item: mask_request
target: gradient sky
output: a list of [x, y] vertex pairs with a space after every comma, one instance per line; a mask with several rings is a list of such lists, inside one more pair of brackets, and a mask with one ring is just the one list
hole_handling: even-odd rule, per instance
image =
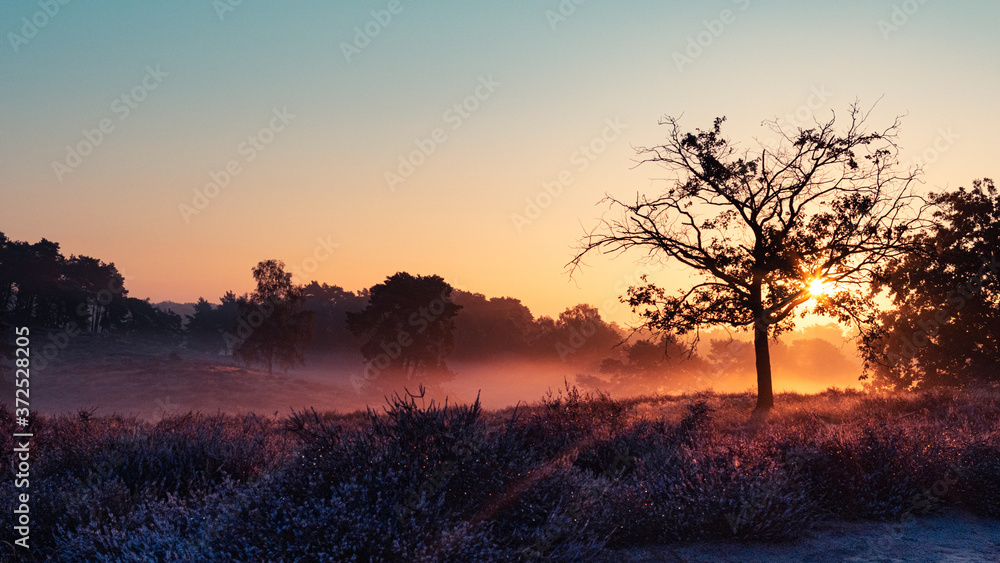
[[[249, 291], [253, 264], [274, 257], [297, 269], [316, 267], [304, 277], [358, 290], [399, 271], [441, 275], [458, 288], [519, 298], [537, 314], [553, 315], [581, 301], [599, 305], [607, 318], [628, 320], [624, 306], [607, 308], [636, 273], [635, 256], [588, 260], [591, 266], [570, 280], [564, 269], [584, 228], [592, 226], [603, 208], [596, 205], [605, 192], [627, 198], [656, 188], [662, 169], [634, 165], [635, 146], [657, 145], [663, 138], [660, 116], [683, 114], [682, 127], [707, 127], [716, 115], [728, 116], [727, 133], [741, 142], [768, 135], [760, 121], [790, 114], [828, 118], [832, 109], [842, 115], [855, 97], [868, 106], [881, 97], [871, 123], [882, 126], [905, 112], [900, 140], [905, 161], [928, 151], [927, 189], [968, 185], [976, 178], [996, 176], [1000, 42], [995, 31], [1000, 4], [988, 0], [957, 3], [908, 1], [802, 2], [785, 1], [625, 2], [320, 2], [273, 3], [246, 0], [226, 12], [227, 2], [74, 2], [60, 6], [48, 17], [41, 2], [4, 2], [0, 7], [0, 170], [0, 229], [13, 239], [34, 242], [43, 237], [61, 243], [65, 254], [85, 254], [114, 262], [125, 275], [131, 295], [161, 301], [215, 300], [227, 290]], [[407, 179], [390, 189], [385, 175], [438, 129], [441, 141]], [[61, 180], [52, 167], [103, 123], [111, 132]], [[531, 223], [517, 229], [512, 218], [562, 174], [572, 178]], [[184, 217], [181, 211], [232, 160], [240, 171], [197, 213]], [[273, 124], [284, 127], [273, 136], [255, 155], [246, 142]], [[365, 26], [376, 35], [347, 58], [343, 50]], [[663, 270], [651, 276], [669, 287], [681, 285], [687, 273]], [[704, 46], [679, 67], [676, 58], [700, 37]], [[452, 107], [478, 92], [474, 110], [460, 116]], [[375, 18], [389, 6], [398, 12], [383, 26]], [[590, 144], [604, 151], [584, 158], [578, 147]], [[124, 113], [131, 92], [144, 99]], [[625, 128], [616, 134], [607, 124], [618, 121]], [[293, 114], [285, 126], [275, 112]], [[328, 253], [317, 240], [338, 245]]]

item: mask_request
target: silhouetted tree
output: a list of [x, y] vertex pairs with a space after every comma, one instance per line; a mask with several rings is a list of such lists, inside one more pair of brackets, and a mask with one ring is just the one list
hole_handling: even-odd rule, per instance
[[110, 308], [109, 313], [114, 320], [112, 327], [124, 334], [139, 335], [160, 340], [168, 343], [176, 343], [180, 338], [182, 321], [180, 316], [170, 311], [164, 311], [151, 304], [149, 299], [140, 299], [128, 297], [121, 300], [115, 300]]
[[565, 310], [559, 316], [554, 328], [555, 343], [553, 348], [561, 360], [578, 362], [599, 361], [610, 353], [615, 346], [622, 342], [622, 336], [615, 325], [604, 322], [597, 308], [586, 304], [579, 304]]
[[313, 349], [326, 352], [333, 351], [343, 351], [357, 346], [356, 339], [346, 327], [346, 316], [348, 312], [358, 312], [364, 309], [368, 300], [367, 290], [362, 290], [356, 294], [336, 285], [332, 286], [313, 281], [302, 289], [305, 300], [305, 308], [315, 314]]
[[304, 361], [304, 352], [312, 341], [313, 313], [304, 309], [304, 299], [302, 288], [291, 284], [291, 273], [284, 271], [284, 263], [276, 260], [267, 260], [258, 263], [252, 270], [257, 287], [254, 292], [237, 300], [239, 312], [234, 337], [231, 333], [224, 335], [226, 342], [231, 345], [237, 359], [247, 364], [260, 363], [267, 367], [269, 373], [273, 373], [273, 367], [276, 363], [285, 370]]
[[361, 312], [347, 314], [347, 326], [355, 336], [366, 339], [360, 349], [366, 359], [365, 374], [367, 380], [377, 387], [388, 389], [400, 385], [423, 382], [433, 385], [449, 379], [452, 375], [444, 360], [453, 349], [455, 325], [454, 319], [461, 307], [451, 301], [452, 287], [439, 276], [415, 276], [401, 271], [371, 287], [367, 307]]
[[0, 232], [0, 320], [12, 320], [12, 312], [16, 303], [17, 278], [18, 274], [17, 265], [13, 255], [14, 241], [12, 241], [2, 232]]
[[[845, 132], [835, 130], [835, 119], [787, 134], [774, 121], [767, 124], [783, 140], [776, 149], [758, 141], [756, 148], [741, 151], [721, 134], [722, 117], [716, 119], [711, 130], [682, 133], [674, 117], [660, 122], [670, 128], [665, 145], [638, 149], [642, 162], [664, 165], [672, 177], [666, 190], [655, 197], [637, 196], [634, 204], [607, 196], [606, 201], [623, 215], [618, 219], [604, 221], [586, 236], [570, 265], [573, 272], [589, 252], [621, 252], [635, 247], [690, 268], [702, 279], [673, 295], [643, 277], [644, 285], [630, 287], [625, 301], [642, 316], [645, 328], [683, 335], [704, 326], [721, 325], [753, 331], [758, 392], [755, 412], [765, 412], [774, 405], [768, 339], [793, 326], [793, 311], [812, 297], [817, 299], [812, 311], [865, 326], [874, 319], [872, 299], [857, 289], [867, 285], [880, 265], [904, 252], [904, 238], [915, 219], [907, 210], [913, 195], [908, 191], [916, 172], [896, 172], [898, 118], [888, 129], [870, 134], [864, 130], [867, 114], [852, 104]], [[821, 296], [810, 294], [810, 287], [821, 280], [837, 290]]]
[[463, 309], [455, 320], [455, 347], [454, 356], [458, 358], [481, 361], [503, 357], [524, 356], [530, 353], [529, 345], [535, 328], [533, 317], [529, 309], [518, 300], [510, 297], [496, 297], [488, 299], [483, 294], [456, 291], [452, 301]]
[[113, 263], [109, 264], [91, 257], [74, 255], [65, 261], [63, 291], [61, 300], [65, 308], [65, 316], [60, 316], [60, 322], [64, 322], [72, 311], [88, 331], [97, 332], [111, 328], [116, 325], [124, 327], [127, 323], [130, 312], [128, 291], [124, 286], [124, 278], [118, 271]]
[[108, 308], [114, 303], [121, 305], [127, 294], [123, 277], [114, 266], [91, 257], [74, 255], [67, 259], [59, 252], [59, 244], [45, 239], [33, 244], [10, 240], [0, 232], [0, 314], [11, 322], [21, 325], [56, 328], [73, 323], [88, 331], [97, 332], [108, 327], [112, 321]]
[[239, 313], [239, 308], [236, 295], [229, 290], [220, 300], [219, 305], [214, 306], [202, 297], [195, 305], [193, 315], [189, 315], [185, 329], [188, 335], [188, 340], [192, 348], [219, 354], [233, 352], [228, 349], [224, 336], [234, 329]]
[[64, 269], [65, 259], [59, 251], [59, 244], [42, 238], [38, 243], [33, 244], [17, 241], [8, 241], [5, 246], [4, 269], [8, 271], [7, 293], [12, 295], [11, 312], [14, 323], [18, 325], [49, 326], [57, 326], [58, 322], [54, 317], [54, 310], [60, 290], [60, 280]]
[[915, 237], [916, 244], [910, 253], [888, 264], [874, 289], [886, 291], [897, 308], [881, 315], [881, 332], [871, 339], [864, 355], [876, 386], [900, 389], [923, 388], [941, 385], [959, 385], [972, 381], [1000, 381], [1000, 280], [1000, 253], [996, 250], [1000, 235], [1000, 197], [991, 179], [975, 181], [971, 190], [960, 188], [954, 191], [931, 194], [929, 201], [936, 208], [933, 226]]
[[597, 378], [583, 379], [590, 382], [590, 386], [600, 388], [603, 383], [604, 389], [612, 392], [628, 394], [654, 393], [671, 387], [676, 389], [685, 385], [690, 386], [695, 378], [705, 373], [708, 368], [705, 360], [691, 352], [690, 348], [678, 340], [675, 335], [663, 333], [657, 338], [641, 338], [630, 344], [623, 345], [621, 357], [608, 357], [601, 361], [600, 370], [608, 379], [602, 381]]

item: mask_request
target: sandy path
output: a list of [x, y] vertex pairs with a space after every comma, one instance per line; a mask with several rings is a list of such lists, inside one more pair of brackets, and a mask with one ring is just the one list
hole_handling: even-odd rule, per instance
[[608, 551], [606, 562], [638, 563], [667, 562], [713, 563], [722, 562], [756, 563], [779, 562], [894, 562], [920, 563], [941, 562], [1000, 563], [1000, 521], [976, 517], [966, 513], [950, 511], [940, 516], [915, 518], [905, 523], [825, 522], [820, 524], [804, 538], [793, 542], [778, 544], [727, 542], [703, 542]]

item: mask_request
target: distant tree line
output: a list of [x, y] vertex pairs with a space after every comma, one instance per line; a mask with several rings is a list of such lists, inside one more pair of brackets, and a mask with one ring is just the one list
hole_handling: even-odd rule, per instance
[[[685, 341], [673, 334], [641, 331], [634, 334], [602, 318], [596, 308], [582, 303], [553, 316], [536, 317], [517, 299], [456, 290], [439, 276], [415, 276], [402, 271], [371, 287], [354, 292], [316, 281], [296, 286], [280, 261], [266, 259], [252, 269], [257, 289], [241, 296], [227, 291], [215, 304], [201, 297], [187, 319], [129, 295], [123, 276], [113, 264], [83, 255], [63, 256], [57, 243], [44, 239], [36, 243], [10, 240], [0, 231], [0, 359], [9, 358], [14, 326], [144, 337], [261, 366], [284, 369], [304, 363], [307, 354], [362, 353], [366, 376], [377, 386], [447, 381], [453, 375], [446, 361], [475, 362], [522, 359], [560, 361], [579, 368], [583, 384], [608, 390], [655, 391], [671, 381], [700, 381], [714, 373], [753, 373], [755, 344], [735, 341], [711, 341], [708, 352], [696, 356]], [[1000, 381], [1000, 269], [995, 244], [1000, 238], [1000, 197], [991, 180], [979, 180], [971, 188], [932, 194], [927, 203], [933, 210], [935, 224], [910, 236], [906, 254], [878, 265], [875, 291], [887, 296], [894, 304], [878, 316], [875, 328], [858, 343], [867, 369], [861, 377], [877, 388], [915, 389], [980, 381]], [[836, 356], [819, 341], [775, 349], [776, 360], [794, 358], [803, 372], [819, 370], [824, 359]]]
[[111, 331], [123, 333], [140, 333], [173, 337], [180, 335], [182, 320], [178, 315], [155, 308], [149, 301], [130, 297], [124, 285], [124, 279], [113, 263], [106, 263], [98, 259], [81, 255], [64, 256], [60, 251], [59, 244], [43, 239], [33, 244], [9, 239], [0, 231], [0, 321], [7, 324], [56, 329], [72, 325], [80, 331], [95, 333]]
[[[298, 342], [299, 351], [285, 365], [304, 361], [304, 353], [335, 354], [360, 351], [365, 359], [364, 374], [380, 386], [443, 382], [452, 376], [445, 359], [467, 362], [513, 359], [558, 360], [577, 365], [597, 365], [627, 334], [619, 327], [602, 319], [596, 308], [583, 304], [567, 309], [555, 319], [545, 316], [537, 318], [518, 300], [510, 297], [488, 298], [481, 294], [455, 290], [439, 276], [416, 276], [401, 271], [370, 288], [356, 292], [314, 281], [295, 289], [295, 310], [309, 314], [310, 330], [292, 331], [300, 336], [285, 339]], [[227, 292], [214, 304], [201, 297], [185, 325], [189, 347], [214, 354], [246, 357], [243, 334], [260, 334], [248, 320], [250, 297]], [[278, 329], [269, 340], [285, 338], [291, 331]], [[280, 262], [268, 261], [280, 271], [283, 266]], [[262, 326], [274, 325], [269, 318]]]
[[[305, 362], [305, 354], [340, 354], [361, 351], [373, 383], [384, 386], [448, 380], [452, 374], [445, 361], [476, 362], [507, 360], [561, 361], [580, 369], [604, 373], [603, 388], [619, 388], [639, 382], [656, 389], [656, 381], [677, 368], [669, 345], [647, 339], [621, 344], [629, 332], [603, 319], [595, 307], [581, 303], [553, 317], [535, 315], [517, 299], [455, 290], [439, 276], [416, 276], [400, 271], [374, 287], [354, 292], [315, 281], [296, 287], [280, 261], [264, 260], [251, 270], [258, 287], [253, 292], [239, 296], [229, 290], [214, 304], [201, 297], [184, 323], [176, 313], [159, 309], [148, 301], [129, 297], [124, 278], [114, 265], [88, 256], [62, 256], [57, 243], [43, 239], [35, 244], [9, 240], [0, 232], [0, 320], [5, 327], [25, 325], [55, 331], [71, 326], [74, 331], [150, 338], [268, 368], [285, 369]], [[7, 337], [0, 354], [6, 354]]]

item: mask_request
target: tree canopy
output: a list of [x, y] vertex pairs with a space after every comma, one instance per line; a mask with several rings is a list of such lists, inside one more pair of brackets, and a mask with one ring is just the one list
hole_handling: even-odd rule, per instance
[[0, 319], [12, 324], [48, 329], [63, 329], [69, 326], [74, 330], [96, 333], [112, 330], [124, 334], [133, 334], [176, 340], [181, 332], [181, 318], [175, 314], [155, 308], [148, 300], [129, 297], [124, 278], [114, 264], [84, 255], [63, 256], [58, 243], [43, 238], [37, 243], [10, 240], [0, 232]]
[[934, 222], [927, 230], [915, 234], [910, 252], [888, 263], [873, 287], [875, 292], [885, 291], [895, 306], [879, 317], [879, 331], [873, 333], [863, 351], [876, 388], [913, 389], [942, 385], [959, 385], [973, 381], [1000, 381], [1000, 280], [1000, 262], [996, 246], [1000, 238], [1000, 197], [991, 179], [976, 180], [971, 188], [931, 194], [927, 201], [934, 209]]
[[304, 363], [304, 354], [312, 339], [313, 312], [304, 309], [303, 288], [291, 284], [291, 273], [285, 272], [283, 262], [276, 260], [267, 260], [258, 263], [252, 270], [257, 286], [254, 292], [237, 300], [238, 315], [235, 330], [235, 336], [226, 334], [227, 341], [233, 344], [233, 353], [236, 358], [248, 364], [259, 363], [265, 365], [271, 374], [275, 363], [285, 370], [297, 364]]
[[462, 308], [451, 301], [452, 287], [439, 276], [416, 276], [400, 271], [370, 288], [368, 305], [361, 311], [347, 314], [347, 326], [354, 335], [365, 340], [360, 349], [366, 360], [365, 375], [369, 383], [384, 388], [405, 384], [422, 382], [434, 385], [450, 379], [452, 375], [445, 361], [454, 344], [455, 317]]
[[663, 166], [669, 173], [666, 190], [653, 196], [637, 195], [633, 204], [608, 195], [605, 200], [618, 216], [603, 220], [585, 236], [570, 266], [572, 273], [590, 252], [619, 253], [638, 247], [654, 259], [678, 263], [696, 272], [699, 280], [672, 293], [643, 277], [645, 284], [630, 287], [624, 301], [640, 314], [645, 328], [681, 335], [715, 324], [753, 331], [758, 389], [757, 411], [767, 411], [773, 404], [768, 339], [793, 326], [795, 309], [812, 299], [811, 311], [861, 326], [871, 321], [874, 309], [870, 294], [865, 290], [882, 263], [903, 254], [907, 235], [920, 218], [912, 210], [917, 197], [910, 190], [916, 172], [898, 170], [896, 136], [900, 120], [877, 132], [867, 131], [867, 113], [854, 104], [847, 115], [846, 126], [838, 128], [836, 116], [794, 133], [785, 132], [774, 122], [764, 122], [782, 141], [774, 145], [759, 142], [745, 151], [722, 135], [723, 117], [717, 118], [710, 129], [684, 133], [675, 117], [660, 121], [669, 128], [664, 145], [638, 149], [641, 162]]

